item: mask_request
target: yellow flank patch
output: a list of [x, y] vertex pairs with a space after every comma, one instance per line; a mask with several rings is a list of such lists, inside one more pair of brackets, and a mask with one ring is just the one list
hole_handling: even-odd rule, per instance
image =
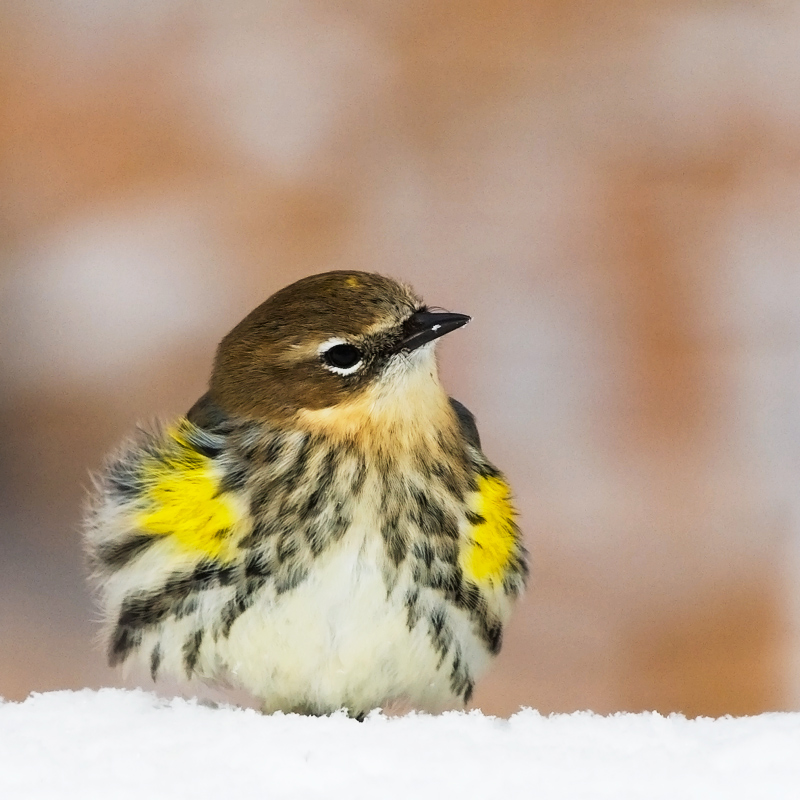
[[463, 565], [466, 572], [477, 581], [488, 581], [501, 580], [516, 545], [516, 527], [515, 522], [516, 512], [511, 502], [510, 488], [501, 478], [482, 476], [477, 479], [478, 489], [474, 496], [473, 509], [483, 520], [471, 528], [470, 532], [472, 541], [465, 551]]
[[180, 431], [174, 429], [168, 432], [169, 450], [160, 457], [145, 462], [141, 477], [146, 488], [142, 496], [147, 506], [137, 515], [137, 525], [142, 532], [154, 535], [172, 536], [179, 548], [193, 553], [202, 554], [225, 561], [233, 556], [231, 531], [238, 517], [229, 498], [219, 493], [218, 480], [213, 473], [210, 459], [195, 451], [182, 437]]

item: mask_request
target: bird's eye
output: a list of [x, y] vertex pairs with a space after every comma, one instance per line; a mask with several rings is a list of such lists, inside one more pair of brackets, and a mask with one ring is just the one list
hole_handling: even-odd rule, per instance
[[354, 371], [360, 364], [363, 359], [363, 353], [356, 347], [349, 344], [337, 344], [324, 351], [323, 358], [325, 364], [340, 374], [349, 374]]

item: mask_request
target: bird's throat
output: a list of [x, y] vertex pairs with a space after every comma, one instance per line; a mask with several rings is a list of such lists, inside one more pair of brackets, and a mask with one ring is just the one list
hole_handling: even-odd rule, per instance
[[410, 369], [387, 375], [385, 379], [371, 386], [357, 397], [331, 407], [313, 410], [301, 408], [295, 419], [297, 426], [310, 433], [354, 442], [368, 449], [416, 450], [421, 447], [436, 448], [442, 436], [449, 437], [457, 432], [457, 421], [436, 373], [435, 364], [427, 365], [419, 364]]

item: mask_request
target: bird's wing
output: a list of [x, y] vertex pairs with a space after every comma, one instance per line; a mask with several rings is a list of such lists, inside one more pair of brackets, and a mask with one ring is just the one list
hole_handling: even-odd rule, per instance
[[521, 591], [527, 575], [526, 554], [516, 522], [517, 513], [513, 503], [511, 489], [505, 478], [483, 454], [479, 435], [474, 415], [459, 401], [450, 398], [451, 405], [458, 419], [462, 436], [471, 447], [470, 457], [474, 471], [475, 489], [469, 497], [470, 509], [470, 539], [463, 553], [462, 564], [467, 575], [479, 584], [502, 585], [507, 594], [516, 595]]
[[186, 418], [194, 425], [202, 429], [212, 431], [218, 429], [223, 426], [228, 422], [228, 418], [224, 411], [212, 401], [209, 393], [206, 393], [198, 399], [187, 413]]
[[478, 450], [481, 450], [481, 442], [474, 415], [461, 403], [450, 396], [449, 401], [458, 419], [462, 435], [469, 444]]

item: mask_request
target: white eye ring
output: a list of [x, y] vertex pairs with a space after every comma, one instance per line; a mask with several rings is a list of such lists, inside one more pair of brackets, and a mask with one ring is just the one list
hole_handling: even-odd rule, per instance
[[340, 367], [330, 363], [325, 357], [329, 350], [337, 346], [346, 345], [350, 347], [355, 347], [349, 342], [337, 337], [332, 337], [321, 344], [318, 349], [318, 353], [324, 367], [335, 374], [342, 376], [348, 376], [353, 374], [359, 370], [363, 365], [363, 357], [352, 365], [348, 367]]

